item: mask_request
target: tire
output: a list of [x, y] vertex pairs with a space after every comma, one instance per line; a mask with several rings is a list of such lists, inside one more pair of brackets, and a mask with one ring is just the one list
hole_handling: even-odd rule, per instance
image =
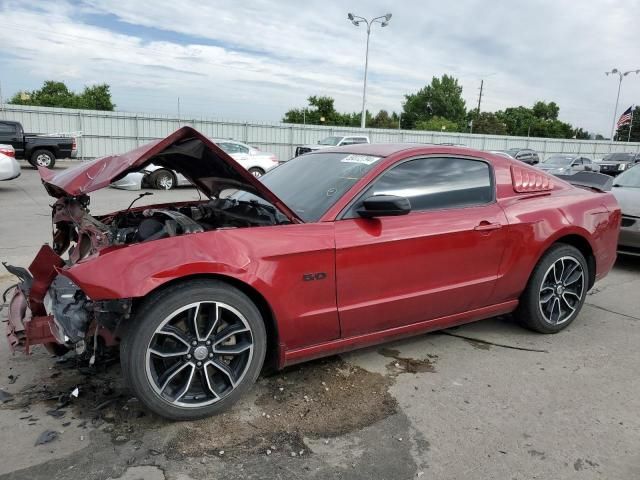
[[177, 181], [175, 175], [169, 170], [162, 169], [154, 172], [150, 175], [150, 183], [154, 188], [162, 190], [170, 190], [176, 187]]
[[33, 167], [45, 167], [50, 169], [54, 168], [56, 160], [55, 156], [50, 150], [40, 149], [33, 152], [29, 161]]
[[264, 175], [265, 171], [262, 169], [258, 167], [253, 167], [248, 170], [254, 177], [258, 178]]
[[[124, 331], [120, 348], [122, 371], [126, 382], [137, 397], [148, 409], [160, 416], [172, 420], [193, 420], [220, 413], [235, 403], [256, 381], [264, 363], [267, 341], [265, 326], [260, 312], [247, 296], [237, 289], [223, 282], [212, 280], [192, 280], [169, 287], [147, 298]], [[197, 329], [193, 327], [193, 314], [197, 310]]]
[[519, 322], [529, 329], [541, 333], [556, 333], [562, 330], [572, 323], [578, 315], [585, 301], [588, 288], [589, 276], [588, 265], [583, 254], [576, 248], [570, 245], [560, 243], [551, 247], [543, 256], [534, 269], [515, 313]]

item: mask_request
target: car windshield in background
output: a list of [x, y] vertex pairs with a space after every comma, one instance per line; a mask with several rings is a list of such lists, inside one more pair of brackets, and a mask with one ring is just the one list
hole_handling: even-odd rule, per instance
[[544, 162], [545, 165], [560, 166], [567, 166], [571, 164], [575, 157], [571, 156], [561, 155], [553, 155], [546, 159]]
[[602, 160], [604, 162], [610, 161], [621, 162], [630, 162], [634, 160], [635, 153], [613, 153], [605, 156]]
[[337, 146], [340, 141], [341, 141], [342, 137], [334, 136], [330, 137], [328, 137], [319, 141], [318, 144], [320, 145]]
[[621, 187], [640, 188], [640, 167], [637, 166], [628, 170], [620, 175], [615, 179], [614, 186]]
[[[357, 155], [341, 153], [316, 153], [295, 158], [272, 170], [263, 175], [260, 180], [293, 211], [306, 222], [315, 222], [332, 206], [359, 180], [370, 170], [381, 157], [365, 155]], [[239, 200], [252, 199], [253, 195], [243, 192], [232, 196]]]
[[514, 156], [521, 150], [517, 148], [512, 148], [510, 149], [504, 150], [504, 152], [512, 156]]

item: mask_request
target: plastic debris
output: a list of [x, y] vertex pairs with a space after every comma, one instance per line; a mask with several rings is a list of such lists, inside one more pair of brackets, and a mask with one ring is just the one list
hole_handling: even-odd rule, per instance
[[79, 387], [78, 389], [77, 385], [71, 393], [71, 396], [77, 398], [78, 398], [79, 394]]
[[35, 446], [36, 446], [48, 443], [58, 438], [58, 434], [59, 435], [57, 431], [50, 430], [46, 430], [39, 436], [35, 444]]

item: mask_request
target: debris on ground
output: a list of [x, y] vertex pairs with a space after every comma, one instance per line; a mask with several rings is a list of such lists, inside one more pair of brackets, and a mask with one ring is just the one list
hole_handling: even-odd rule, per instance
[[40, 435], [36, 441], [35, 446], [36, 446], [49, 443], [54, 440], [58, 438], [59, 434], [57, 431], [49, 430], [47, 430], [40, 434]]
[[413, 374], [426, 372], [431, 373], [435, 372], [435, 362], [439, 356], [432, 354], [427, 354], [427, 359], [417, 359], [401, 357], [399, 351], [391, 348], [379, 348], [378, 353], [386, 357], [392, 358], [395, 360], [387, 365], [387, 369], [393, 377], [402, 373], [411, 373]]
[[8, 392], [4, 391], [5, 390], [0, 389], [0, 402], [5, 403], [12, 401], [14, 399], [13, 395]]

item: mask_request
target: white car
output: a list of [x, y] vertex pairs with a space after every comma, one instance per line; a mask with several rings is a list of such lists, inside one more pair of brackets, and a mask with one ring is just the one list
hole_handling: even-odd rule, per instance
[[[169, 169], [151, 164], [139, 172], [132, 172], [120, 180], [111, 184], [112, 187], [130, 190], [138, 190], [145, 187], [168, 190], [178, 186], [189, 186], [190, 182], [182, 175]], [[261, 151], [244, 143], [228, 139], [210, 139], [220, 148], [256, 177], [259, 177], [279, 164], [278, 158], [274, 154]]]
[[13, 147], [10, 145], [0, 145], [0, 181], [11, 180], [19, 177], [21, 173], [21, 169], [18, 161], [14, 158], [15, 154]]
[[297, 147], [295, 151], [295, 155], [296, 157], [306, 153], [332, 147], [351, 145], [358, 144], [370, 143], [369, 136], [330, 136], [321, 140], [316, 144], [310, 144]]

